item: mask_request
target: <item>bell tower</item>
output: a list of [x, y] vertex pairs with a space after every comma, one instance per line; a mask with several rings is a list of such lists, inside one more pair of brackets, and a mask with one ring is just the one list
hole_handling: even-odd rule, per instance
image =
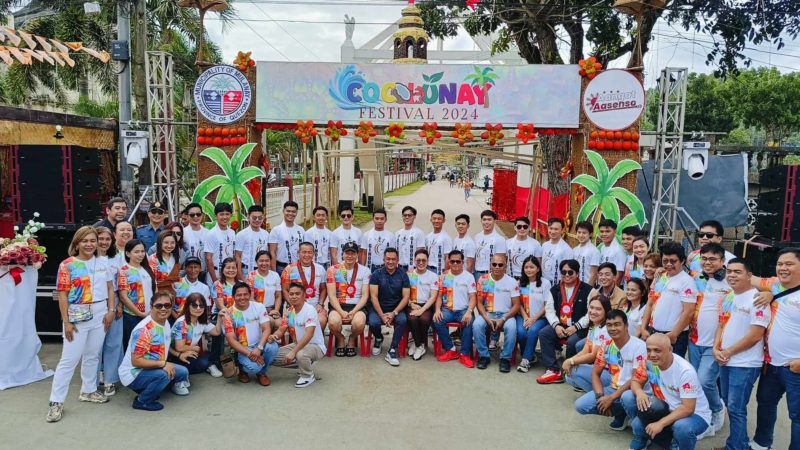
[[427, 64], [427, 56], [428, 36], [423, 27], [423, 22], [420, 14], [420, 10], [414, 4], [414, 0], [409, 0], [409, 6], [403, 9], [401, 14], [402, 16], [399, 22], [399, 30], [393, 34], [393, 62], [399, 64]]

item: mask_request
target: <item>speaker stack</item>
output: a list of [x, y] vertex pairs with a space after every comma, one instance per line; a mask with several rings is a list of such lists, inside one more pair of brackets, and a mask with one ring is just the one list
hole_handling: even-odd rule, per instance
[[756, 233], [772, 240], [784, 242], [800, 242], [800, 192], [797, 192], [800, 187], [800, 171], [797, 166], [775, 166], [760, 172], [759, 183], [762, 189], [771, 189], [757, 195], [758, 212], [756, 216], [755, 227]]

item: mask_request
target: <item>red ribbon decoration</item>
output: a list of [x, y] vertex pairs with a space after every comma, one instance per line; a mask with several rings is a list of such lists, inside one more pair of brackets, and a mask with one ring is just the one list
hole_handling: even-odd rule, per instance
[[21, 283], [22, 279], [22, 274], [24, 273], [24, 269], [23, 269], [19, 267], [12, 267], [9, 271], [2, 275], [0, 275], [0, 279], [1, 278], [7, 275], [11, 275], [11, 276], [14, 281], [15, 285], [19, 285]]

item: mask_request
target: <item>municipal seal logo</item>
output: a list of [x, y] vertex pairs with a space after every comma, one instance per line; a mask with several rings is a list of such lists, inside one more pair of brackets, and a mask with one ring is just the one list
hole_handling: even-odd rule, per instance
[[193, 95], [196, 106], [201, 115], [212, 123], [227, 124], [240, 120], [246, 113], [250, 107], [252, 99], [251, 86], [243, 73], [233, 66], [219, 65], [210, 68], [201, 74], [195, 85]]

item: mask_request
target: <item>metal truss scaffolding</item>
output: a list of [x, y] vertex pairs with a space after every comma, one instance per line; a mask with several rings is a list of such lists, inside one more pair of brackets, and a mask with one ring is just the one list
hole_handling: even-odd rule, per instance
[[652, 212], [651, 241], [656, 247], [665, 241], [674, 240], [679, 210], [680, 173], [682, 169], [684, 116], [685, 110], [688, 72], [686, 68], [668, 68], [662, 69], [658, 84], [658, 117], [656, 131], [656, 150], [654, 172], [654, 191], [652, 199]]
[[147, 102], [150, 115], [149, 119], [149, 132], [151, 147], [150, 168], [153, 199], [167, 202], [170, 217], [173, 221], [177, 215], [178, 199], [178, 180], [176, 158], [174, 118], [174, 111], [173, 62], [171, 53], [156, 51], [148, 51], [146, 68], [147, 88]]

